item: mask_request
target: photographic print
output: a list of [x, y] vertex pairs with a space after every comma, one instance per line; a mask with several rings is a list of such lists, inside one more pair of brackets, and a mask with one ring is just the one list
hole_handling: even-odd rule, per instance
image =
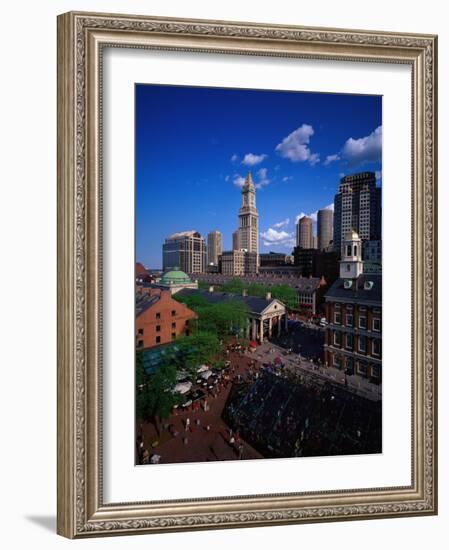
[[136, 196], [136, 320], [136, 464], [152, 464], [382, 453], [382, 221], [381, 212], [382, 162], [382, 98], [378, 96], [137, 84], [135, 90]]
[[[58, 16], [58, 533], [70, 538], [430, 515], [437, 514], [437, 125], [437, 35], [107, 14], [72, 12]], [[338, 476], [328, 463], [338, 461]], [[383, 232], [395, 237], [382, 244]]]

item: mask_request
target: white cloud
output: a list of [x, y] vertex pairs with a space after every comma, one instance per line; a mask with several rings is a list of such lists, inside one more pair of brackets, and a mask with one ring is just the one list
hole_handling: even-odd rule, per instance
[[289, 181], [293, 179], [292, 176], [284, 176], [282, 179], [283, 182], [285, 182]]
[[234, 153], [231, 157], [231, 159], [230, 157], [231, 162], [235, 163], [239, 160], [239, 156], [238, 155]]
[[254, 166], [264, 161], [267, 156], [266, 154], [261, 154], [259, 155], [251, 153], [246, 153], [241, 163], [247, 166]]
[[314, 130], [312, 126], [307, 124], [303, 124], [282, 140], [282, 142], [277, 145], [275, 149], [283, 158], [287, 158], [293, 162], [303, 162], [307, 161], [312, 166], [319, 162], [319, 155], [316, 153], [312, 153], [308, 145], [310, 142], [310, 137], [314, 134]]
[[[309, 214], [304, 214], [306, 213], [302, 212], [296, 216], [295, 220], [295, 224], [297, 224], [300, 219], [304, 216], [310, 217], [313, 221], [315, 223], [317, 222], [318, 210], [315, 211]], [[332, 203], [328, 205], [320, 209], [329, 209], [333, 211], [334, 211], [334, 203]]]
[[245, 182], [245, 178], [243, 177], [239, 174], [235, 174], [233, 177], [233, 184], [238, 187], [241, 188], [242, 188]]
[[260, 189], [265, 186], [269, 184], [271, 180], [268, 177], [268, 172], [266, 168], [262, 168], [257, 171], [258, 180], [255, 184], [256, 189]]
[[383, 171], [379, 170], [375, 172], [376, 181], [378, 181], [382, 179], [382, 172]]
[[362, 164], [366, 162], [373, 162], [381, 160], [382, 146], [382, 126], [378, 126], [370, 135], [357, 139], [349, 138], [344, 145], [342, 151], [342, 156], [352, 164]]
[[263, 241], [263, 245], [268, 247], [273, 246], [280, 246], [287, 247], [294, 246], [295, 242], [293, 233], [289, 233], [285, 231], [278, 231], [274, 228], [270, 228], [266, 231], [260, 233]]
[[327, 156], [324, 162], [325, 167], [326, 166], [338, 160], [340, 160], [340, 155], [338, 154], [333, 154]]
[[230, 180], [230, 175], [226, 175], [224, 179], [226, 183], [227, 182]]
[[288, 225], [290, 223], [290, 219], [288, 217], [280, 222], [273, 224], [273, 226], [271, 227], [277, 228], [279, 228], [278, 229]]

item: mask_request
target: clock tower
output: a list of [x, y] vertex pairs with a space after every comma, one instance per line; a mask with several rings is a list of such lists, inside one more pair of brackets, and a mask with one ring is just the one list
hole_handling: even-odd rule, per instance
[[256, 206], [256, 190], [250, 172], [247, 173], [242, 190], [242, 200], [241, 207], [239, 211], [239, 245], [241, 249], [245, 249], [249, 252], [257, 253], [257, 266], [259, 263], [259, 252], [258, 229], [258, 219], [259, 215]]

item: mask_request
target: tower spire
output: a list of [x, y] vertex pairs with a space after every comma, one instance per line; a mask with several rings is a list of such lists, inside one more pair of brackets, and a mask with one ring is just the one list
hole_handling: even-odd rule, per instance
[[243, 188], [246, 189], [253, 187], [254, 187], [254, 183], [252, 177], [251, 171], [248, 171], [245, 178], [245, 182]]

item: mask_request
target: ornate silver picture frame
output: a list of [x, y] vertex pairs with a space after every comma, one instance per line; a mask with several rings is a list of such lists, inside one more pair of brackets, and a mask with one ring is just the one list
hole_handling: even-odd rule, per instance
[[[272, 525], [312, 522], [428, 515], [437, 514], [437, 263], [437, 36], [427, 35], [270, 25], [246, 23], [71, 12], [58, 17], [58, 533], [69, 538], [127, 534]], [[411, 343], [411, 450], [410, 454], [411, 484], [404, 486], [266, 494], [261, 483], [261, 494], [154, 500], [150, 489], [146, 502], [104, 502], [103, 405], [103, 318], [103, 177], [102, 123], [103, 55], [106, 48], [141, 49], [176, 52], [267, 57], [408, 65], [411, 70], [411, 154], [412, 194], [411, 213], [412, 264], [409, 271], [412, 280]]]

